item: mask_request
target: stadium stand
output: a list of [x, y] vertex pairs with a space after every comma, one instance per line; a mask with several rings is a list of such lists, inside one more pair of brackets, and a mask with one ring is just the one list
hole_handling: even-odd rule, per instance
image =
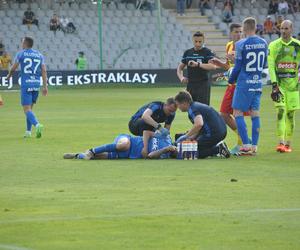
[[[30, 30], [26, 25], [22, 25], [22, 19], [24, 12], [29, 6], [25, 3], [20, 4], [14, 3], [4, 5], [0, 12], [0, 17], [4, 24], [0, 32], [0, 36], [8, 51], [13, 55], [17, 52], [20, 47], [21, 38], [28, 34], [35, 39], [35, 47], [45, 55], [48, 68], [52, 70], [71, 70], [75, 69], [75, 60], [79, 51], [84, 51], [88, 61], [88, 65], [89, 69], [99, 69], [100, 64], [99, 57], [100, 52], [99, 48], [98, 21], [97, 6], [88, 1], [78, 6], [77, 2], [70, 6], [67, 4], [62, 6], [55, 4], [51, 7], [47, 7], [37, 2], [31, 4], [31, 8], [35, 15], [39, 20], [39, 27], [31, 25]], [[113, 2], [108, 5], [103, 5], [103, 48], [104, 68], [109, 69], [113, 68], [120, 69], [141, 69], [164, 68], [176, 68], [184, 49], [191, 46], [191, 34], [166, 10], [162, 10], [162, 27], [164, 31], [163, 52], [164, 50], [164, 65], [160, 65], [160, 42], [159, 33], [157, 27], [157, 19], [155, 11], [151, 16], [150, 11], [136, 10], [132, 4], [119, 4], [118, 8]], [[49, 30], [49, 22], [54, 13], [59, 16], [65, 16], [72, 19], [77, 29], [76, 33], [72, 34], [65, 34], [60, 31], [54, 32]]]
[[[103, 56], [105, 69], [144, 69], [167, 68], [176, 68], [184, 50], [192, 46], [191, 39], [193, 32], [199, 30], [205, 33], [207, 46], [222, 58], [225, 54], [225, 45], [228, 40], [228, 30], [229, 24], [222, 23], [222, 14], [223, 2], [217, 0], [215, 8], [205, 10], [205, 16], [201, 16], [198, 9], [187, 9], [184, 17], [178, 17], [174, 9], [162, 9], [162, 15], [161, 19], [163, 34], [162, 46], [164, 63], [160, 66], [160, 38], [158, 29], [156, 11], [151, 12], [143, 10], [137, 10], [133, 4], [124, 4], [111, 2], [103, 5]], [[32, 36], [35, 40], [35, 47], [45, 55], [48, 69], [55, 70], [74, 70], [76, 57], [79, 51], [83, 51], [87, 57], [88, 69], [99, 69], [100, 65], [99, 35], [97, 6], [90, 1], [81, 1], [80, 6], [76, 0], [72, 5], [55, 3], [49, 6], [42, 1], [34, 1], [30, 4], [24, 3], [19, 4], [14, 1], [6, 1], [0, 0], [0, 18], [2, 22], [0, 33], [0, 37], [6, 49], [11, 55], [15, 55], [20, 46], [21, 38], [27, 35]], [[239, 1], [235, 3], [233, 22], [240, 22], [247, 16], [251, 15], [256, 17], [259, 23], [263, 23], [268, 13], [268, 1], [258, 0], [252, 6], [250, 1]], [[71, 19], [76, 28], [76, 32], [71, 34], [60, 31], [54, 32], [49, 29], [49, 21], [55, 12], [60, 17], [64, 16]], [[31, 25], [29, 29], [26, 25], [22, 25], [22, 19], [25, 11], [30, 6], [39, 22], [39, 26]], [[286, 18], [295, 22], [295, 35], [300, 29], [300, 17], [299, 13], [295, 15], [288, 14]], [[275, 34], [270, 37], [263, 36], [268, 42], [279, 37]], [[275, 15], [270, 16], [275, 22]]]
[[[258, 0], [256, 1], [237, 1], [234, 7], [234, 14], [232, 22], [242, 22], [243, 19], [248, 16], [253, 16], [257, 18], [258, 23], [263, 24], [268, 14], [269, 5], [269, 1]], [[223, 2], [217, 2], [216, 6], [211, 13], [206, 13], [209, 17], [212, 22], [215, 23], [218, 28], [224, 32], [227, 36], [229, 31], [228, 26], [221, 21], [221, 17], [220, 13], [223, 7]], [[294, 24], [294, 35], [296, 35], [300, 28], [300, 12], [293, 14], [286, 14], [285, 19], [291, 20]], [[262, 36], [269, 42], [278, 38], [278, 35], [274, 34], [271, 38], [267, 35]], [[270, 14], [272, 20], [275, 22], [276, 18], [276, 14]]]

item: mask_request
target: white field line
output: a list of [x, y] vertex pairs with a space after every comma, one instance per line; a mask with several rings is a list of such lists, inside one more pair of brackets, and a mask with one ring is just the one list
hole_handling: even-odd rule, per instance
[[17, 246], [12, 245], [2, 244], [0, 242], [0, 249], [3, 250], [1, 249], [6, 250], [30, 250], [30, 249]]
[[273, 213], [281, 213], [300, 212], [300, 208], [269, 208], [261, 209], [256, 209], [232, 210], [210, 210], [190, 211], [162, 213], [142, 213], [116, 214], [110, 214], [112, 215], [107, 214], [91, 216], [54, 216], [32, 217], [26, 217], [18, 219], [4, 220], [0, 220], [0, 225], [9, 224], [23, 223], [38, 222], [65, 221], [103, 220], [108, 219], [120, 219], [144, 217], [149, 217], [172, 216], [197, 216], [208, 215], [229, 214], [227, 215], [234, 214], [250, 214]]

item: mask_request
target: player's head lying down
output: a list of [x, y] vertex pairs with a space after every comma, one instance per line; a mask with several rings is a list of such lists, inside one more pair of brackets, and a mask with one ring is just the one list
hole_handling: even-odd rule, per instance
[[176, 158], [177, 154], [177, 150], [175, 146], [172, 145], [172, 141], [170, 136], [164, 137], [157, 136], [154, 132], [148, 131], [144, 131], [143, 136], [133, 136], [126, 134], [121, 134], [117, 136], [111, 144], [107, 144], [92, 148], [88, 150], [84, 153], [68, 153], [64, 154], [63, 159], [83, 159], [87, 160], [106, 159], [140, 159], [144, 158], [153, 159], [159, 159]]

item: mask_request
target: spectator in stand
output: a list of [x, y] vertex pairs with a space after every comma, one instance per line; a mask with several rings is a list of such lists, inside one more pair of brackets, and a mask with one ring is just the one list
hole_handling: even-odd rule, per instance
[[225, 23], [229, 23], [232, 22], [232, 4], [230, 0], [225, 0], [224, 4], [223, 15], [223, 20]]
[[202, 16], [205, 15], [205, 9], [211, 9], [211, 5], [210, 0], [200, 0], [199, 3], [199, 9], [201, 13]]
[[141, 3], [140, 4], [139, 8], [143, 10], [149, 10], [152, 16], [153, 16], [153, 11], [155, 8], [155, 1], [153, 0], [143, 0], [139, 2]]
[[299, 4], [299, 0], [288, 0], [288, 6], [291, 14], [292, 14], [294, 15], [297, 11], [298, 13]]
[[276, 33], [280, 38], [281, 34], [280, 30], [281, 24], [284, 20], [283, 16], [282, 15], [278, 15], [277, 18], [277, 20], [275, 22], [275, 31]]
[[10, 67], [12, 64], [12, 60], [10, 55], [5, 51], [4, 51], [2, 55], [1, 57], [0, 55], [0, 70], [3, 70], [8, 71]]
[[29, 26], [33, 24], [36, 24], [34, 25], [38, 26], [38, 21], [35, 17], [35, 13], [34, 15], [33, 10], [32, 12], [29, 6], [28, 8], [24, 13], [23, 21], [23, 25], [27, 25]]
[[278, 1], [276, 0], [271, 0], [270, 5], [269, 3], [269, 8], [268, 13], [269, 15], [274, 14], [276, 14], [278, 11]]
[[76, 28], [71, 20], [66, 17], [63, 16], [60, 20], [60, 26], [61, 30], [65, 33], [74, 33], [76, 30]]
[[280, 0], [279, 4], [278, 5], [278, 13], [282, 15], [284, 15], [288, 14], [289, 7], [287, 1], [285, 0]]
[[292, 6], [295, 13], [300, 12], [300, 1], [298, 0], [291, 0], [290, 3], [291, 1], [291, 6]]
[[271, 35], [274, 34], [276, 30], [275, 31], [275, 26], [271, 18], [271, 16], [267, 16], [267, 18], [264, 23], [264, 34], [268, 34], [271, 40]]
[[0, 55], [1, 57], [5, 49], [5, 47], [1, 39], [0, 40]]
[[55, 13], [50, 20], [50, 30], [55, 32], [60, 29], [60, 21], [57, 15]]
[[177, 15], [182, 16], [186, 15], [184, 14], [185, 10], [185, 0], [177, 0]]
[[257, 23], [256, 29], [256, 33], [257, 35], [262, 37], [264, 32], [264, 26], [261, 24]]
[[77, 70], [86, 70], [87, 68], [87, 60], [84, 54], [85, 53], [81, 51], [77, 54], [79, 55], [77, 59], [75, 61], [76, 66]]
[[297, 35], [297, 39], [300, 40], [300, 31]]
[[194, 0], [186, 0], [186, 7], [187, 9], [191, 8], [192, 2]]

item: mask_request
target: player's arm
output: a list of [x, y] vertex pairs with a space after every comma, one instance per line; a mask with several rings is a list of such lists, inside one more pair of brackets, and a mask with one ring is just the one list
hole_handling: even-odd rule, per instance
[[155, 121], [151, 116], [153, 113], [153, 111], [149, 108], [147, 108], [144, 112], [141, 118], [148, 124], [152, 126], [157, 129], [160, 127], [160, 124]]
[[165, 147], [161, 149], [154, 151], [150, 153], [149, 153], [147, 158], [150, 159], [159, 159], [161, 155], [169, 152], [174, 152], [178, 149], [175, 146], [171, 145], [166, 147]]
[[269, 45], [268, 52], [268, 57], [267, 59], [268, 63], [269, 73], [272, 85], [273, 84], [278, 82], [276, 72], [276, 68], [275, 64], [276, 58], [276, 44], [275, 42], [271, 42]]
[[6, 78], [9, 79], [11, 78], [14, 72], [18, 69], [19, 65], [19, 63], [17, 62], [15, 62], [10, 69], [8, 74]]
[[149, 140], [154, 134], [154, 132], [150, 131], [148, 131], [144, 130], [143, 133], [143, 145], [142, 154], [143, 158], [147, 158], [148, 154], [148, 148]]
[[216, 70], [218, 68], [215, 64], [209, 63], [198, 63], [198, 67], [208, 71], [212, 70]]
[[198, 114], [200, 115], [195, 116], [194, 121], [193, 127], [186, 133], [187, 139], [194, 139], [199, 133], [203, 126], [203, 119], [202, 115]]
[[43, 84], [43, 88], [42, 92], [45, 97], [48, 93], [47, 80], [47, 73], [45, 64], [42, 64], [41, 69], [42, 67], [42, 76]]
[[239, 74], [241, 70], [242, 62], [242, 48], [240, 46], [236, 45], [236, 51], [235, 64], [233, 69], [229, 77], [228, 83], [231, 84], [235, 83]]
[[213, 64], [220, 68], [222, 68], [226, 70], [228, 70], [230, 67], [229, 63], [228, 62], [228, 61], [225, 62], [221, 60], [220, 59], [215, 57], [216, 58], [214, 58], [210, 60], [209, 59], [209, 63]]
[[276, 73], [276, 59], [277, 55], [276, 48], [275, 46], [278, 45], [274, 42], [272, 43], [270, 43], [268, 50], [268, 63], [269, 73], [271, 81], [272, 87], [271, 95], [271, 99], [275, 102], [280, 102], [282, 95], [282, 94], [280, 91], [278, 84], [278, 79]]
[[193, 127], [185, 134], [181, 136], [177, 139], [176, 143], [178, 143], [185, 140], [191, 139], [195, 139], [197, 135], [198, 135], [204, 124], [202, 115], [199, 114], [195, 116], [194, 121]]
[[186, 84], [188, 83], [188, 80], [185, 76], [184, 78], [183, 71], [186, 66], [187, 65], [181, 62], [178, 66], [177, 69], [177, 77], [179, 78], [180, 82]]

